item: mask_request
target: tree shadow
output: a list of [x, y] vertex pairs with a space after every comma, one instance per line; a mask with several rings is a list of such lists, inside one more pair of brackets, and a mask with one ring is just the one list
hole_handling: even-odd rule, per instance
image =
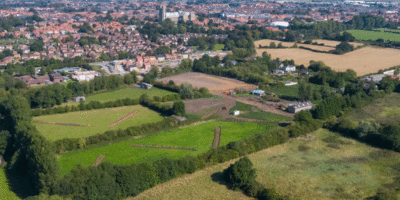
[[16, 194], [19, 198], [24, 199], [30, 196], [33, 196], [38, 195], [33, 188], [30, 183], [27, 176], [20, 174], [14, 169], [9, 169], [5, 168], [4, 171], [5, 171], [5, 175], [8, 181], [8, 186], [10, 190], [11, 191]]
[[284, 100], [291, 101], [300, 101], [300, 99], [296, 97], [290, 96], [282, 95], [280, 96], [279, 97], [279, 98]]
[[221, 185], [225, 185], [227, 188], [228, 189], [232, 190], [232, 189], [227, 183], [224, 179], [223, 177], [223, 173], [221, 172], [215, 172], [217, 173], [213, 173], [211, 176], [212, 181], [217, 183]]

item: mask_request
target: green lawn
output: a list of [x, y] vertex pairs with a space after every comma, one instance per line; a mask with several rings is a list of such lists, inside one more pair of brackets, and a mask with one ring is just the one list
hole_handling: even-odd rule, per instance
[[10, 191], [7, 178], [6, 177], [3, 169], [0, 169], [0, 199], [5, 200], [18, 200], [20, 199], [14, 192]]
[[[400, 34], [390, 33], [385, 33], [383, 30], [385, 29], [381, 29], [381, 32], [368, 31], [362, 30], [352, 30], [346, 31], [352, 34], [357, 40], [376, 40], [380, 38], [384, 40], [396, 41], [400, 41]], [[385, 30], [390, 31], [392, 31], [391, 30], [387, 29]], [[396, 32], [399, 30], [392, 30]]]
[[107, 92], [89, 96], [86, 98], [86, 102], [94, 101], [98, 101], [103, 102], [115, 100], [128, 98], [135, 99], [140, 98], [141, 95], [146, 93], [147, 95], [151, 97], [155, 96], [159, 96], [161, 97], [170, 94], [175, 94], [172, 92], [168, 92], [170, 91], [162, 90], [154, 87], [148, 90], [136, 88], [128, 88], [116, 90], [111, 92]]
[[[100, 154], [108, 154], [104, 161], [105, 161], [121, 165], [128, 165], [134, 163], [152, 162], [162, 158], [178, 158], [190, 155], [197, 155], [205, 152], [211, 148], [214, 135], [214, 127], [218, 126], [222, 126], [220, 145], [225, 145], [231, 142], [247, 138], [259, 133], [265, 133], [266, 130], [271, 130], [277, 128], [277, 125], [261, 125], [257, 123], [247, 123], [227, 122], [217, 121], [188, 127], [166, 132], [162, 132], [157, 135], [154, 135], [142, 138], [125, 141], [98, 148], [82, 151], [72, 152], [63, 156], [58, 159], [62, 174], [66, 174], [66, 173], [80, 164], [84, 166], [88, 166], [92, 164]], [[129, 145], [133, 143], [150, 145], [163, 145], [198, 148], [198, 151], [192, 151], [169, 149], [156, 149], [136, 148]]]
[[224, 44], [215, 44], [213, 50], [216, 51], [220, 50], [224, 50], [225, 46]]
[[254, 119], [260, 120], [275, 121], [291, 121], [294, 119], [293, 118], [273, 113], [266, 112], [257, 108], [257, 107], [251, 105], [245, 104], [241, 102], [236, 102], [236, 104], [235, 106], [231, 108], [230, 113], [231, 113], [235, 110], [239, 110], [240, 112], [239, 118], [240, 117]]
[[[107, 130], [122, 129], [126, 129], [127, 127], [160, 121], [164, 118], [158, 114], [158, 113], [140, 105], [133, 106], [127, 106], [114, 108], [93, 110], [89, 111], [69, 112], [71, 113], [50, 115], [36, 117], [32, 120], [37, 121], [59, 123], [69, 123], [90, 125], [88, 127], [78, 126], [67, 126], [43, 124], [36, 124], [37, 129], [49, 140], [53, 141], [64, 138], [77, 138], [86, 137], [107, 131]], [[132, 117], [124, 121], [116, 127], [110, 127], [111, 124], [131, 113], [137, 111]]]

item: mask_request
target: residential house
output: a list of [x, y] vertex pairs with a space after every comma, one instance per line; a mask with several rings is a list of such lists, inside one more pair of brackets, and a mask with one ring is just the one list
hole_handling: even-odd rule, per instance
[[291, 65], [286, 65], [288, 66], [283, 66], [282, 69], [283, 71], [288, 72], [292, 72], [296, 71], [296, 67]]

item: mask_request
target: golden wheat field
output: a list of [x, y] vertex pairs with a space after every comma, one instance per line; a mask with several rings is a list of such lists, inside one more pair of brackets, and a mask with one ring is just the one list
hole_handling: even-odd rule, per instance
[[[271, 42], [275, 42], [276, 46], [277, 45], [281, 42], [284, 47], [292, 47], [294, 44], [294, 42], [282, 42], [277, 40], [273, 40], [266, 39], [264, 40], [255, 41], [254, 43], [256, 48], [258, 48], [260, 44], [263, 46], [267, 45], [269, 46]], [[300, 46], [316, 50], [323, 51], [328, 51], [336, 49], [334, 47], [324, 46], [320, 46], [308, 44], [297, 44], [297, 46]]]
[[[326, 40], [322, 39], [315, 39], [317, 40], [313, 40], [313, 42], [322, 43], [325, 45], [323, 46], [327, 46], [334, 47], [340, 43], [339, 41]], [[362, 43], [354, 42], [349, 42], [349, 44], [351, 44], [355, 47], [361, 46], [363, 45]]]
[[343, 55], [337, 55], [333, 54], [312, 52], [312, 51], [301, 49], [258, 49], [258, 46], [256, 45], [257, 50], [257, 55], [261, 56], [264, 51], [271, 55], [273, 59], [278, 58], [281, 60], [289, 59], [293, 59], [297, 65], [304, 64], [302, 65], [308, 66], [311, 60], [318, 61], [323, 61], [326, 65], [330, 67], [336, 71], [344, 71], [348, 69], [353, 69], [357, 74], [359, 76], [377, 72], [381, 69], [385, 69], [399, 65], [400, 65], [400, 50], [392, 49], [388, 48], [372, 47], [366, 47], [347, 53]]

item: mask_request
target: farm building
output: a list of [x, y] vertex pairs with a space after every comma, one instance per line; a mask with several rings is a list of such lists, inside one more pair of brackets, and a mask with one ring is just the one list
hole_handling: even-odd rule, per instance
[[288, 81], [284, 81], [285, 86], [290, 86], [299, 84], [297, 83], [299, 82]]
[[74, 101], [78, 102], [82, 100], [83, 101], [85, 101], [86, 100], [84, 96], [77, 96], [79, 97], [74, 97], [73, 96], [72, 101]]
[[265, 95], [265, 91], [261, 90], [252, 90], [251, 94], [252, 93], [254, 95], [261, 96]]
[[235, 110], [235, 112], [234, 110], [232, 114], [235, 116], [237, 116], [241, 113], [240, 112], [239, 110]]
[[140, 88], [147, 89], [149, 89], [153, 87], [151, 84], [145, 83], [141, 82], [143, 83], [139, 83]]
[[292, 113], [296, 113], [303, 110], [310, 110], [312, 107], [312, 103], [310, 102], [300, 102], [302, 103], [293, 104], [289, 105], [287, 109], [288, 111], [288, 112]]

